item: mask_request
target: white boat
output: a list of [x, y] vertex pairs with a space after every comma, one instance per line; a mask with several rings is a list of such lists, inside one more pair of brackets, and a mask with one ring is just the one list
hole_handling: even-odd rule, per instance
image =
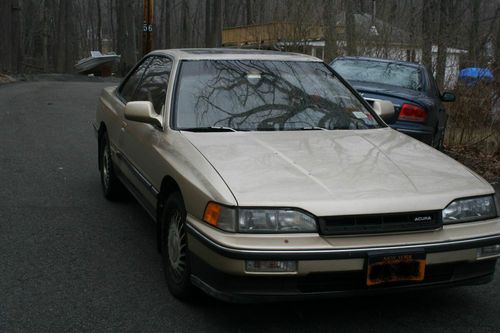
[[79, 73], [88, 74], [107, 75], [111, 75], [112, 68], [115, 63], [119, 62], [121, 56], [114, 53], [106, 54], [103, 55], [100, 51], [91, 51], [91, 56], [80, 60], [75, 66], [75, 67]]

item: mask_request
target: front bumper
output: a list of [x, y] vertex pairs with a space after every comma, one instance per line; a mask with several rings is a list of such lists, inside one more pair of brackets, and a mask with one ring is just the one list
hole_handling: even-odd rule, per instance
[[[229, 301], [243, 302], [254, 301], [275, 301], [287, 299], [300, 299], [330, 297], [334, 296], [384, 293], [390, 291], [487, 283], [493, 278], [497, 259], [493, 257], [477, 260], [477, 248], [500, 243], [500, 234], [459, 240], [394, 246], [349, 248], [324, 250], [273, 250], [239, 249], [225, 246], [214, 241], [205, 235], [192, 224], [188, 224], [188, 240], [190, 255], [192, 282], [207, 293], [217, 298]], [[389, 252], [402, 250], [410, 253], [423, 250], [426, 254], [426, 274], [423, 282], [406, 282], [368, 287], [366, 283], [366, 261], [371, 252]], [[245, 260], [296, 260], [298, 264], [297, 273], [251, 273], [245, 271]]]

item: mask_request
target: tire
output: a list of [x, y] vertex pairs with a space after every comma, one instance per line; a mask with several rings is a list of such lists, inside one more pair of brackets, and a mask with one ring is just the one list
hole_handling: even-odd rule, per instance
[[188, 300], [192, 298], [195, 290], [190, 280], [191, 271], [190, 266], [185, 225], [186, 217], [186, 213], [181, 194], [177, 192], [170, 195], [164, 203], [162, 212], [160, 216], [161, 230], [161, 250], [163, 267], [168, 288], [171, 294], [175, 297], [181, 300]]
[[99, 152], [99, 166], [101, 182], [104, 195], [107, 199], [113, 201], [121, 199], [124, 192], [124, 188], [120, 181], [117, 177], [115, 172], [113, 163], [111, 157], [111, 151], [108, 138], [107, 133], [103, 133], [100, 141]]
[[444, 129], [439, 136], [439, 138], [435, 148], [440, 151], [444, 151], [444, 134], [445, 136]]

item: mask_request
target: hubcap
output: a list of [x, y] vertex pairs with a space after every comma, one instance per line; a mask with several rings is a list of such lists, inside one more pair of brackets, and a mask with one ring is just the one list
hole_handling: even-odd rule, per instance
[[104, 187], [107, 189], [109, 187], [110, 175], [110, 163], [109, 150], [107, 146], [105, 146], [103, 150], [102, 169], [102, 174]]
[[185, 251], [186, 244], [185, 243], [185, 235], [182, 230], [182, 218], [180, 212], [176, 210], [172, 215], [170, 220], [168, 232], [168, 237], [167, 241], [168, 245], [168, 255], [172, 273], [175, 280], [178, 281], [182, 280], [186, 264]]

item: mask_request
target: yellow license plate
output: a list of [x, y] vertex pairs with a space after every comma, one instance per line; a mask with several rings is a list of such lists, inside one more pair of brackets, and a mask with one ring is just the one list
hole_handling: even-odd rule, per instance
[[424, 280], [426, 263], [425, 254], [421, 253], [416, 254], [395, 254], [381, 255], [368, 258], [367, 275], [367, 286], [373, 286], [388, 283], [392, 283], [408, 281], [418, 282]]

